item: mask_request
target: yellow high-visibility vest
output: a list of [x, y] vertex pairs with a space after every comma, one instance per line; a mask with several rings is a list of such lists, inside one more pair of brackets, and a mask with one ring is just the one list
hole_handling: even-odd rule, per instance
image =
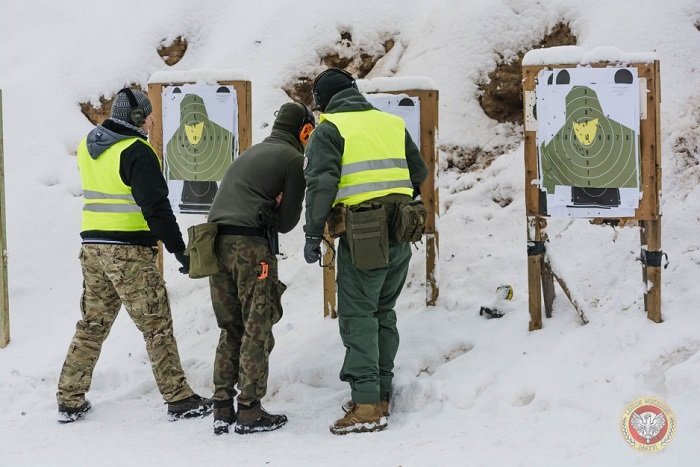
[[373, 109], [364, 111], [321, 114], [320, 121], [328, 120], [336, 126], [344, 140], [344, 150], [341, 162], [341, 174], [337, 194], [333, 205], [342, 204], [353, 206], [372, 199], [390, 194], [405, 194], [410, 196], [414, 193], [405, 154], [405, 126], [403, 118]]
[[97, 159], [93, 159], [88, 152], [86, 137], [81, 141], [78, 147], [77, 158], [82, 184], [84, 199], [84, 204], [82, 214], [81, 231], [99, 230], [104, 231], [148, 231], [149, 229], [141, 210], [132, 196], [131, 188], [123, 182], [120, 176], [120, 154], [139, 139], [153, 149], [149, 142], [135, 137], [122, 140], [112, 145], [100, 155]]

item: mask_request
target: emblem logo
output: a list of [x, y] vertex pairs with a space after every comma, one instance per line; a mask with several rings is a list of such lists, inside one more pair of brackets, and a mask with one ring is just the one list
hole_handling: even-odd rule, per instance
[[620, 427], [623, 438], [633, 448], [643, 452], [658, 452], [668, 446], [676, 431], [676, 422], [675, 417], [669, 406], [662, 400], [652, 397], [644, 397], [636, 400], [627, 405], [620, 419]]

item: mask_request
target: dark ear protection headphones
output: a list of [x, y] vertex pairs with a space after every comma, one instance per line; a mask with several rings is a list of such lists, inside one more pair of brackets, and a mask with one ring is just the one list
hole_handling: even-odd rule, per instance
[[309, 139], [311, 134], [315, 127], [315, 118], [313, 114], [309, 108], [305, 105], [301, 103], [295, 101], [295, 103], [304, 113], [304, 117], [300, 126], [297, 132], [298, 139], [302, 144], [306, 145]]
[[342, 69], [336, 68], [329, 68], [318, 75], [315, 79], [312, 86], [312, 94], [313, 94], [315, 110], [321, 110], [320, 106], [321, 102], [321, 98], [317, 90], [317, 84], [321, 78], [330, 74], [340, 74], [345, 76], [351, 81], [350, 86], [357, 88], [356, 84], [355, 79], [350, 73]]
[[145, 113], [143, 109], [138, 107], [138, 102], [133, 92], [130, 88], [123, 88], [117, 94], [124, 94], [127, 98], [131, 107], [129, 115], [131, 122], [136, 126], [141, 127], [146, 119]]

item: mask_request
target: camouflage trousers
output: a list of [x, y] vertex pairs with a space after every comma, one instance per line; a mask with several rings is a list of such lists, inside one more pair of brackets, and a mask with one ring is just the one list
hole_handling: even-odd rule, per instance
[[94, 368], [99, 357], [103, 343], [108, 335], [122, 304], [144, 337], [154, 376], [159, 390], [166, 401], [170, 402], [180, 400], [193, 394], [183, 372], [173, 331], [173, 326], [168, 298], [164, 281], [156, 265], [157, 248], [129, 245], [84, 244], [79, 252], [83, 275], [83, 290], [80, 306], [82, 318], [76, 325], [76, 331], [69, 348], [59, 379], [57, 397], [59, 403], [73, 408], [81, 405], [90, 387]]
[[215, 250], [220, 272], [209, 277], [212, 302], [217, 322], [221, 331], [215, 358], [213, 380], [215, 387], [214, 400], [226, 400], [236, 396], [236, 383], [240, 392], [239, 401], [244, 403], [262, 399], [266, 393], [267, 387], [269, 357], [274, 345], [272, 326], [282, 318], [281, 296], [287, 287], [278, 279], [277, 258], [271, 255], [266, 241], [258, 237], [231, 235], [221, 235], [216, 238]]

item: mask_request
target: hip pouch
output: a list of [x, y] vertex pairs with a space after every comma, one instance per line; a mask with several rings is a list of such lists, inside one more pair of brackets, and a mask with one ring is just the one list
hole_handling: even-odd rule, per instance
[[369, 270], [388, 266], [389, 252], [388, 224], [384, 205], [377, 203], [364, 204], [348, 208], [346, 215], [346, 236], [349, 246], [352, 264], [358, 269]]
[[219, 272], [217, 259], [214, 251], [214, 247], [219, 225], [215, 223], [202, 223], [204, 224], [195, 225], [188, 228], [188, 244], [187, 249], [190, 259], [189, 278], [201, 278], [209, 276]]
[[392, 231], [392, 240], [399, 242], [409, 242], [413, 243], [421, 241], [421, 238], [424, 232], [427, 216], [427, 212], [423, 204], [422, 200], [414, 200], [407, 202], [401, 202], [396, 205], [391, 231]]

